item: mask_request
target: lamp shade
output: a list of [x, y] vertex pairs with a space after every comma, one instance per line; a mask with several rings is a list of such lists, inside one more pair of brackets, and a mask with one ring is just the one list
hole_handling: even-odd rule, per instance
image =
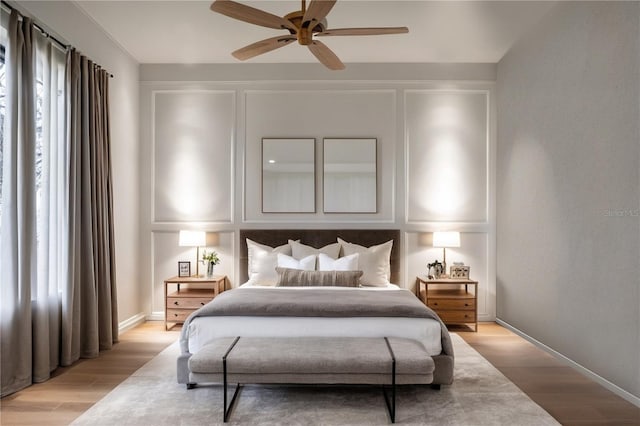
[[433, 233], [433, 247], [443, 248], [454, 247], [460, 247], [460, 232], [446, 232], [438, 231]]
[[179, 246], [194, 247], [206, 246], [206, 233], [203, 231], [197, 231], [181, 230], [179, 233]]

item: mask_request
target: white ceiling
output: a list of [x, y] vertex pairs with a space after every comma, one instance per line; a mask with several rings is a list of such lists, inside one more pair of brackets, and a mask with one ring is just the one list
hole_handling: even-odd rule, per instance
[[[555, 2], [494, 1], [425, 1], [339, 0], [327, 17], [328, 28], [394, 26], [407, 26], [410, 34], [360, 37], [326, 37], [322, 40], [346, 63], [436, 63], [441, 62], [496, 63], [522, 35], [530, 29], [554, 6]], [[238, 63], [229, 53], [253, 42], [287, 32], [252, 25], [209, 11], [210, 1], [76, 1], [77, 5], [140, 63]], [[287, 46], [249, 60], [254, 63], [294, 63], [317, 62], [309, 51], [295, 42]], [[238, 1], [280, 16], [301, 8], [299, 1]]]

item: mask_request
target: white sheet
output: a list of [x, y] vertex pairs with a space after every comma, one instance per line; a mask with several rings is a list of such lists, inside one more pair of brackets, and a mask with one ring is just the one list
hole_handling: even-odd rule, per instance
[[441, 353], [441, 334], [440, 323], [432, 319], [422, 318], [378, 317], [359, 317], [340, 318], [318, 317], [256, 317], [235, 316], [231, 317], [197, 317], [190, 323], [188, 332], [189, 352], [195, 353], [206, 344], [217, 338], [238, 336], [249, 337], [299, 337], [303, 336], [356, 337], [396, 337], [409, 338], [422, 342], [429, 355], [437, 355]]
[[[298, 337], [307, 336], [316, 337], [320, 336], [339, 337], [396, 337], [413, 339], [421, 342], [430, 355], [437, 355], [441, 353], [441, 327], [439, 321], [424, 318], [384, 317], [349, 317], [345, 318], [315, 317], [266, 317], [244, 316], [220, 316], [216, 317], [197, 317], [189, 324], [188, 335], [189, 352], [195, 353], [201, 348], [216, 338], [241, 336], [248, 337]], [[366, 287], [367, 290], [375, 289], [381, 291], [400, 288], [392, 283], [385, 287]], [[357, 291], [357, 289], [344, 287], [344, 291]], [[316, 287], [296, 287], [302, 290]], [[278, 287], [273, 287], [274, 291], [278, 291]]]

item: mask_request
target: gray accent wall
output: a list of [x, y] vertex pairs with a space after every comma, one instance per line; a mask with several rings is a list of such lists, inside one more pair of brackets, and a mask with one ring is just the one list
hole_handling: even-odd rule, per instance
[[637, 402], [640, 395], [640, 119], [640, 2], [558, 3], [530, 35], [519, 42], [499, 63], [497, 79], [498, 136], [497, 173], [497, 317], [634, 396]]

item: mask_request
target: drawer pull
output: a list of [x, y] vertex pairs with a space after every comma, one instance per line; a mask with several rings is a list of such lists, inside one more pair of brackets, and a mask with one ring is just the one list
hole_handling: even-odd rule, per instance
[[204, 302], [200, 302], [201, 306], [204, 306], [206, 304]]
[[174, 313], [174, 317], [178, 317], [178, 314], [176, 313]]
[[436, 302], [432, 305], [437, 306], [438, 306], [438, 303]]
[[178, 306], [176, 305], [179, 305], [179, 303], [180, 302], [176, 301], [175, 300], [174, 305]]
[[468, 307], [470, 305], [467, 303], [465, 303], [465, 307]]

